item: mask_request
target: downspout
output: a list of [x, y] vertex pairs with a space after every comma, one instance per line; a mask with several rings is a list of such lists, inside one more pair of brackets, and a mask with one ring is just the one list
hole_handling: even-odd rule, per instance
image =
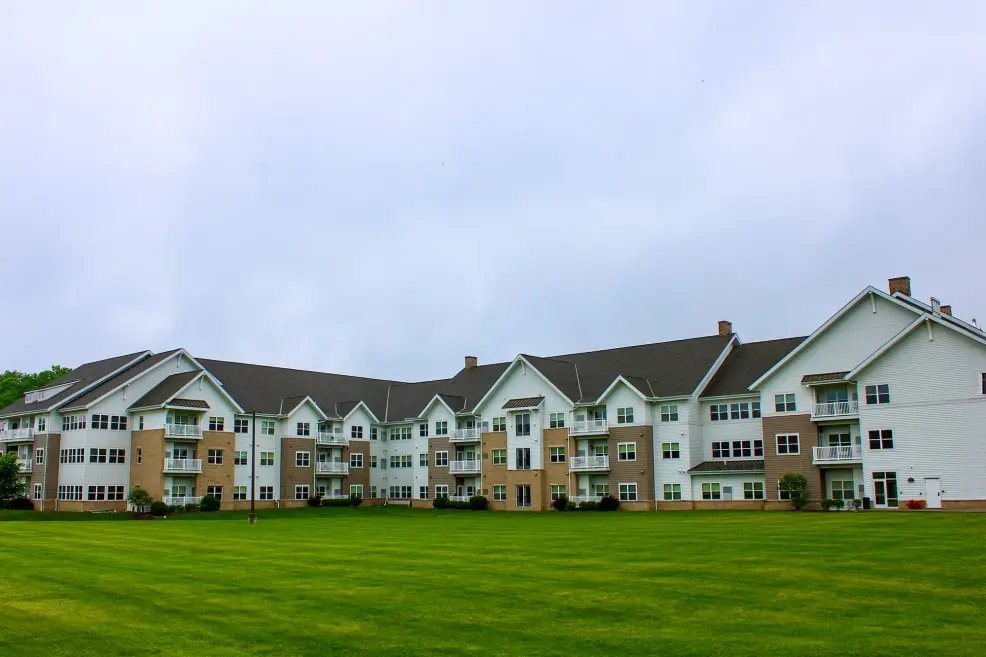
[[[49, 451], [49, 434], [45, 433], [45, 461], [43, 465], [42, 482], [43, 489], [42, 490], [41, 511], [44, 512], [45, 503], [47, 492], [47, 472], [50, 456]], [[56, 511], [57, 509], [57, 494], [56, 496]]]

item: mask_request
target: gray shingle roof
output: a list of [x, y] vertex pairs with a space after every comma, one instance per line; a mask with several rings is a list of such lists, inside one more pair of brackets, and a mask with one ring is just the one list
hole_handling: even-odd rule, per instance
[[0, 416], [16, 415], [29, 413], [42, 412], [63, 402], [70, 400], [88, 387], [106, 378], [116, 371], [128, 365], [132, 366], [139, 359], [146, 357], [151, 353], [147, 350], [83, 364], [56, 380], [43, 387], [47, 388], [73, 382], [71, 386], [48, 399], [30, 404], [25, 404], [23, 395], [16, 401], [0, 411]]
[[840, 381], [850, 372], [846, 371], [836, 372], [812, 374], [804, 375], [801, 380], [802, 384], [811, 383], [815, 383], [831, 381]]
[[806, 337], [796, 337], [742, 344], [736, 346], [702, 393], [702, 397], [749, 393], [749, 386], [774, 365], [802, 342]]
[[162, 405], [170, 398], [201, 373], [200, 371], [193, 371], [191, 372], [179, 373], [168, 376], [129, 407], [131, 409], [158, 406]]
[[112, 377], [66, 404], [62, 410], [68, 410], [87, 407], [88, 405], [119, 386], [132, 380], [141, 374], [181, 350], [179, 349], [171, 350], [152, 355]]
[[169, 407], [177, 407], [190, 408], [207, 409], [211, 408], [205, 400], [198, 400], [178, 398], [173, 398], [168, 404]]
[[753, 472], [760, 472], [764, 471], [764, 460], [737, 460], [735, 461], [706, 461], [699, 464], [690, 469], [689, 473], [695, 474], [708, 473]]
[[543, 395], [534, 397], [511, 399], [506, 402], [502, 407], [502, 410], [535, 407], [541, 404], [544, 400]]

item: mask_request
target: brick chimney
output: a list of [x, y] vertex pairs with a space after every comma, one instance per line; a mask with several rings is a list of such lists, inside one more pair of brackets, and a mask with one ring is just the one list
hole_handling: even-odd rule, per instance
[[464, 361], [465, 365], [465, 369], [469, 370], [478, 367], [478, 358], [474, 356], [465, 356]]
[[907, 296], [911, 296], [910, 276], [903, 276], [889, 279], [888, 282], [889, 292], [892, 296], [895, 292], [899, 292]]
[[952, 314], [952, 310], [951, 305], [942, 305], [941, 307], [940, 305], [940, 310], [941, 314], [951, 316]]
[[721, 337], [729, 337], [733, 333], [731, 321], [720, 320], [718, 323], [718, 335]]

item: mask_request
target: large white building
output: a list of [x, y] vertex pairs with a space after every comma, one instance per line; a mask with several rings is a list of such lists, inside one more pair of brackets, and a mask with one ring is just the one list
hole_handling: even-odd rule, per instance
[[807, 337], [745, 343], [722, 321], [713, 336], [549, 357], [520, 354], [512, 362], [481, 365], [473, 357], [450, 379], [409, 383], [196, 358], [181, 349], [156, 354], [146, 351], [85, 364], [0, 411], [0, 450], [17, 454], [29, 496], [44, 510], [123, 509], [126, 492], [138, 485], [168, 503], [185, 503], [214, 493], [226, 508], [264, 506], [305, 504], [309, 496], [360, 496], [369, 503], [429, 504], [437, 496], [487, 495], [495, 509], [547, 509], [558, 495], [582, 501], [613, 494], [629, 509], [722, 508], [788, 508], [788, 493], [777, 485], [784, 473], [805, 474], [811, 499], [869, 500], [874, 508], [894, 508], [919, 499], [932, 508], [986, 508], [986, 333], [933, 300], [928, 305], [911, 297], [909, 278], [890, 279], [887, 293], [868, 286]]

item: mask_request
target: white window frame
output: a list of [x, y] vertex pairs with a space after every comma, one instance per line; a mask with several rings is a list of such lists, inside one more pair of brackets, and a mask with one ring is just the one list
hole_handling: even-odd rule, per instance
[[549, 487], [550, 500], [553, 502], [563, 496], [567, 497], [567, 486], [565, 485], [551, 484]]
[[362, 452], [350, 452], [350, 468], [363, 468], [364, 461]]
[[223, 450], [217, 448], [207, 449], [207, 464], [212, 465], [223, 465]]
[[[636, 461], [637, 449], [636, 450], [637, 445], [635, 441], [631, 441], [627, 442], [621, 442], [617, 443], [617, 461], [632, 462]], [[624, 447], [632, 447], [633, 458], [628, 458], [626, 454], [620, 449]], [[630, 452], [627, 449], [627, 454]]]
[[363, 499], [363, 494], [364, 488], [363, 484], [350, 484], [349, 489], [349, 498]]
[[310, 498], [311, 494], [311, 488], [310, 484], [295, 484], [295, 500], [306, 500]]
[[707, 501], [721, 501], [722, 497], [722, 487], [720, 482], [701, 482], [702, 500]]
[[491, 450], [491, 460], [493, 465], [507, 465], [507, 448], [496, 448]]
[[[775, 453], [780, 456], [800, 455], [800, 437], [798, 433], [787, 433], [783, 434], [775, 434]], [[790, 451], [791, 441], [793, 437], [796, 448], [796, 451]], [[785, 451], [781, 452], [781, 438], [785, 438]]]
[[682, 500], [681, 483], [663, 483], [663, 501], [678, 501]]
[[259, 465], [262, 467], [273, 467], [275, 464], [275, 451], [261, 451], [260, 456], [260, 460]]
[[435, 421], [435, 436], [444, 436], [448, 435], [448, 421]]
[[562, 413], [550, 413], [549, 418], [549, 428], [565, 428], [565, 413], [561, 412]]
[[796, 397], [796, 393], [779, 393], [774, 395], [774, 400], [775, 412], [780, 413], [791, 413], [797, 411]]
[[435, 498], [442, 497], [449, 498], [449, 484], [437, 484], [435, 487]]
[[261, 419], [261, 435], [268, 436], [272, 436], [276, 435], [276, 421], [271, 419]]
[[635, 415], [633, 406], [629, 406], [625, 407], [617, 407], [617, 424], [634, 424]]
[[557, 464], [566, 462], [566, 448], [563, 446], [554, 446], [549, 448], [549, 462]]
[[765, 500], [765, 488], [763, 482], [755, 481], [750, 482], [743, 482], [743, 500]]
[[258, 499], [262, 501], [269, 501], [274, 499], [274, 487], [271, 485], [265, 485], [263, 486], [259, 486], [259, 490], [258, 493], [259, 497]]
[[505, 502], [507, 498], [506, 485], [502, 484], [494, 484], [492, 487], [493, 501], [498, 501]]
[[224, 432], [225, 420], [224, 416], [210, 416], [208, 421], [209, 431]]
[[679, 412], [677, 403], [670, 405], [662, 405], [660, 411], [660, 422], [675, 422], [679, 421]]
[[513, 418], [514, 420], [514, 435], [520, 437], [531, 436], [531, 415], [528, 411], [524, 413], [515, 413]]
[[492, 418], [492, 432], [503, 432], [507, 431], [507, 420], [506, 416], [501, 416]]
[[624, 501], [631, 502], [638, 501], [638, 487], [636, 482], [619, 482], [618, 487], [619, 497], [620, 501]]
[[[885, 405], [891, 403], [892, 399], [888, 383], [881, 383], [868, 385], [864, 386], [864, 398], [866, 406], [877, 405]], [[886, 389], [881, 392], [881, 388]]]
[[449, 467], [449, 452], [446, 450], [435, 451], [435, 467]]
[[311, 467], [311, 455], [310, 451], [296, 451], [296, 467], [305, 467], [303, 468]]
[[680, 459], [680, 441], [667, 441], [662, 443], [661, 447], [662, 453], [662, 459]]

